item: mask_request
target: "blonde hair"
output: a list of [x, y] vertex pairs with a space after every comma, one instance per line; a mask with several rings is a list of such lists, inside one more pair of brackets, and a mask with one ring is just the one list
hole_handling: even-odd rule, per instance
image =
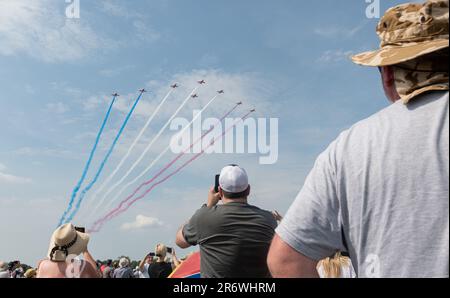
[[340, 252], [338, 252], [331, 258], [329, 257], [322, 260], [318, 263], [317, 268], [322, 268], [323, 270], [324, 278], [340, 278], [341, 276], [343, 266], [344, 267], [349, 267], [350, 265], [350, 259], [347, 257], [342, 256]]
[[167, 248], [164, 244], [160, 243], [156, 245], [155, 254], [157, 258], [156, 262], [161, 262], [165, 261], [165, 259], [167, 252]]

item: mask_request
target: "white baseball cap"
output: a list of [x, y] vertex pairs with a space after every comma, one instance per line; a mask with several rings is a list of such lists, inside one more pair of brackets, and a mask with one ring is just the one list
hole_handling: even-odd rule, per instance
[[219, 180], [219, 184], [222, 190], [231, 193], [239, 193], [243, 192], [247, 190], [249, 185], [248, 181], [248, 177], [246, 171], [242, 168], [236, 165], [230, 165], [223, 168], [220, 174]]

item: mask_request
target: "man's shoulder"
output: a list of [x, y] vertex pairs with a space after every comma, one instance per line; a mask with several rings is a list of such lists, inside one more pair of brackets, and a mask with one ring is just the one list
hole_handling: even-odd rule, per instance
[[[338, 156], [342, 154], [348, 154], [352, 155], [370, 143], [375, 144], [378, 139], [387, 137], [389, 135], [393, 138], [403, 130], [411, 130], [405, 123], [413, 121], [426, 121], [423, 119], [429, 119], [429, 115], [433, 113], [437, 114], [437, 110], [441, 110], [448, 109], [448, 101], [449, 93], [444, 91], [430, 92], [419, 96], [406, 105], [400, 100], [386, 107], [366, 118], [357, 122], [342, 132], [338, 136], [318, 158], [328, 158], [330, 154]], [[395, 129], [395, 133], [391, 132]], [[423, 130], [426, 127], [422, 126]]]
[[254, 209], [256, 211], [254, 212], [260, 213], [260, 214], [275, 220], [273, 215], [272, 212], [259, 207], [254, 205], [249, 205], [249, 207]]
[[419, 95], [407, 104], [405, 104], [400, 100], [384, 108], [370, 116], [362, 120], [357, 122], [344, 132], [357, 132], [364, 131], [374, 126], [378, 127], [386, 121], [401, 121], [404, 116], [410, 117], [411, 115], [421, 113], [422, 111], [421, 107], [427, 107], [439, 109], [445, 107], [448, 103], [449, 95], [449, 91], [435, 91]]

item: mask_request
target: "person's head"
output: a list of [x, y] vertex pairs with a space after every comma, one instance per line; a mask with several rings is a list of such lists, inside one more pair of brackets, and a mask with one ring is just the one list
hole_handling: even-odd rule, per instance
[[3, 272], [8, 271], [8, 264], [6, 262], [0, 261], [0, 272]]
[[59, 262], [64, 262], [69, 255], [73, 255], [77, 256], [88, 250], [87, 247], [89, 240], [89, 234], [79, 232], [75, 228], [71, 223], [67, 223], [57, 228], [53, 234], [51, 238], [47, 257], [52, 261]]
[[322, 260], [318, 263], [318, 269], [320, 266], [323, 270], [324, 278], [341, 278], [342, 268], [347, 267], [351, 266], [350, 258], [342, 256], [343, 255], [339, 252], [332, 257], [329, 257]]
[[154, 257], [151, 255], [147, 255], [146, 259], [146, 263], [149, 264], [153, 263]]
[[123, 257], [123, 259], [122, 257], [119, 261], [119, 267], [122, 268], [128, 267], [130, 263], [128, 258]]
[[28, 269], [24, 274], [24, 277], [27, 278], [35, 278], [37, 274], [36, 270], [32, 268]]
[[112, 265], [112, 261], [110, 258], [108, 261], [107, 259], [106, 265], [109, 267], [113, 266]]
[[162, 262], [164, 261], [167, 254], [167, 247], [163, 244], [160, 243], [156, 245], [155, 251], [156, 261], [158, 262]]
[[247, 200], [250, 193], [250, 187], [247, 174], [245, 170], [237, 165], [230, 165], [223, 168], [220, 174], [219, 181], [219, 193], [221, 197], [231, 201], [236, 200]]
[[400, 99], [406, 104], [413, 98], [423, 93], [432, 91], [449, 90], [448, 59], [449, 33], [449, 0], [429, 0], [423, 3], [410, 3], [399, 5], [388, 10], [377, 25], [377, 33], [381, 40], [381, 47], [378, 51], [367, 52], [351, 57], [355, 63], [366, 66], [375, 66], [380, 69], [384, 91], [390, 101], [394, 102]]

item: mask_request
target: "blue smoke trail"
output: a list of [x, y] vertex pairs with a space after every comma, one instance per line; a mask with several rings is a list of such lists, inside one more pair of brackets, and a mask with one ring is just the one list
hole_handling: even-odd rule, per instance
[[78, 192], [81, 186], [84, 181], [88, 171], [99, 142], [100, 139], [110, 115], [113, 106], [115, 102], [117, 97], [113, 95], [113, 98], [111, 102], [108, 110], [105, 116], [102, 124], [98, 133], [93, 147], [91, 151], [87, 162], [80, 178], [80, 179], [77, 184], [73, 190], [67, 209], [64, 212], [59, 222], [59, 226], [62, 224], [69, 211], [72, 209], [73, 203]]
[[82, 191], [79, 197], [75, 208], [68, 218], [65, 221], [66, 224], [72, 220], [79, 210], [79, 209], [84, 198], [86, 193], [92, 188], [97, 181], [102, 171], [114, 149], [127, 124], [143, 94], [142, 91], [135, 101], [133, 105], [125, 119], [121, 127], [114, 140], [102, 162], [94, 178]]

